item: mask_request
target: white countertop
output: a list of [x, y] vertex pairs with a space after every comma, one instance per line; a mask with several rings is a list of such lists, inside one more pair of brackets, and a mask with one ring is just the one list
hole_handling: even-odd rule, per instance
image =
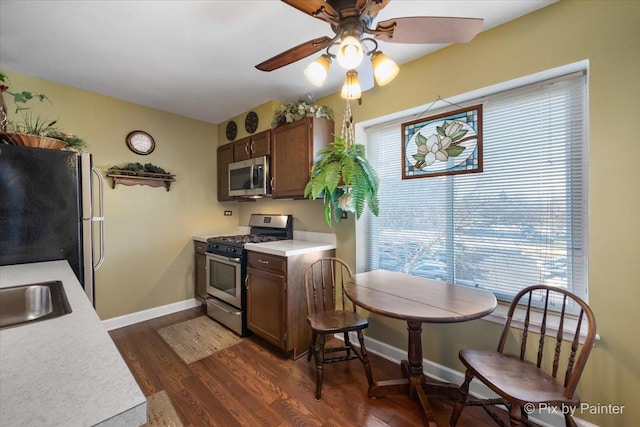
[[128, 368], [90, 303], [66, 260], [0, 267], [0, 287], [6, 287], [55, 280], [61, 280], [73, 312], [60, 317], [2, 330], [0, 332], [0, 426], [13, 426], [138, 426], [147, 422], [147, 401]]
[[332, 243], [319, 242], [303, 240], [284, 240], [260, 243], [248, 243], [243, 247], [248, 250], [286, 257], [296, 255], [312, 252], [335, 249], [336, 245]]

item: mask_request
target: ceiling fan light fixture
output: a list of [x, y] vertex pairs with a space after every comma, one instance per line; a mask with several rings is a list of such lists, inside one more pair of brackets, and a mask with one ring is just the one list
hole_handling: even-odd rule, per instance
[[328, 75], [329, 67], [330, 69], [331, 60], [327, 54], [321, 56], [307, 66], [304, 70], [304, 75], [308, 82], [317, 87], [322, 87]]
[[342, 86], [341, 97], [344, 99], [359, 99], [361, 96], [361, 88], [359, 80], [357, 71], [353, 70], [347, 71], [343, 87]]
[[352, 70], [358, 67], [362, 63], [364, 56], [364, 50], [359, 40], [353, 36], [347, 36], [342, 41], [337, 50], [336, 58], [339, 64], [344, 68], [348, 70]]
[[372, 55], [371, 59], [374, 75], [376, 82], [379, 86], [383, 86], [391, 82], [399, 73], [399, 68], [397, 64], [381, 52], [376, 50]]

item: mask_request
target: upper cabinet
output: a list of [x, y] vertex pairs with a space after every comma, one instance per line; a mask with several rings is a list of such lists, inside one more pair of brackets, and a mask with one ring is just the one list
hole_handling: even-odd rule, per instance
[[233, 161], [239, 161], [257, 157], [270, 155], [271, 151], [271, 130], [267, 130], [233, 142]]
[[228, 172], [230, 163], [234, 162], [234, 149], [233, 144], [227, 144], [219, 147], [218, 146], [217, 153], [218, 191], [218, 201], [231, 201], [236, 199], [233, 197], [229, 196], [229, 177]]
[[322, 148], [327, 147], [333, 138], [334, 126], [333, 121], [324, 118], [306, 117], [297, 121], [289, 123], [271, 130], [272, 134], [271, 168], [272, 178], [272, 198], [303, 198], [305, 186], [309, 180], [315, 153]]

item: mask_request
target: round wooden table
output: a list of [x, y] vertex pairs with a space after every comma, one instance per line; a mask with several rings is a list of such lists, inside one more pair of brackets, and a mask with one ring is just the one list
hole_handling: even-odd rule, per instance
[[401, 367], [405, 378], [375, 382], [368, 390], [368, 397], [380, 397], [388, 395], [406, 393], [413, 397], [417, 397], [425, 413], [429, 426], [436, 424], [426, 395], [439, 394], [454, 399], [459, 398], [459, 390], [457, 385], [436, 381], [424, 376], [422, 364], [422, 344], [421, 337], [422, 323], [454, 323], [480, 318], [490, 313], [496, 308], [497, 300], [492, 293], [485, 291], [385, 270], [376, 270], [354, 275], [345, 285], [345, 292], [354, 303], [374, 313], [406, 321], [408, 326], [408, 360], [402, 360]]

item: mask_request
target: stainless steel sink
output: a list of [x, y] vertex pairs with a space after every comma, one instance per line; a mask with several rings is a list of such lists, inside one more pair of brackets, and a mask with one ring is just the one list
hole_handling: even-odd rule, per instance
[[0, 329], [8, 328], [53, 318], [61, 316], [72, 312], [61, 281], [44, 282], [4, 288], [0, 288]]

